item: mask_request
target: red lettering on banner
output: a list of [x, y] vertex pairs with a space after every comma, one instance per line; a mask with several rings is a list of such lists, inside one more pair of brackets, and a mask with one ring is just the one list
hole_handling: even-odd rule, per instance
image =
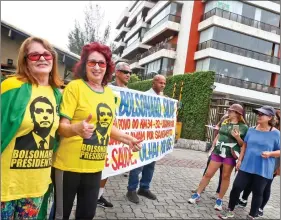
[[170, 130], [155, 131], [155, 139], [162, 139], [168, 137], [172, 135], [173, 131], [172, 129], [168, 129]]
[[154, 139], [154, 132], [152, 131], [147, 131], [147, 140], [151, 140]]
[[130, 128], [130, 119], [118, 119], [118, 128], [122, 130], [126, 130]]
[[175, 121], [173, 120], [163, 120], [162, 124], [162, 128], [174, 127], [175, 125]]
[[155, 128], [161, 128], [161, 124], [160, 120], [156, 120], [155, 124]]
[[131, 134], [130, 135], [137, 139], [141, 140], [145, 140], [145, 131], [139, 131], [135, 132], [131, 132]]
[[118, 168], [118, 164], [117, 161], [115, 157], [116, 154], [118, 154], [118, 152], [116, 148], [115, 147], [112, 151], [112, 158], [113, 162], [112, 167], [115, 172]]
[[108, 158], [108, 153], [106, 156], [105, 167], [109, 167], [109, 162], [108, 164], [109, 159]]
[[139, 125], [139, 119], [133, 119], [132, 123], [132, 127], [133, 129], [137, 129]]
[[125, 168], [131, 165], [133, 165], [137, 163], [137, 160], [132, 161], [132, 157], [133, 155], [128, 147], [122, 147], [117, 150], [118, 149], [113, 149], [112, 154], [112, 158], [114, 162], [112, 165], [113, 170], [115, 171], [121, 168]]
[[152, 120], [150, 119], [141, 119], [140, 126], [141, 129], [148, 129], [152, 128]]

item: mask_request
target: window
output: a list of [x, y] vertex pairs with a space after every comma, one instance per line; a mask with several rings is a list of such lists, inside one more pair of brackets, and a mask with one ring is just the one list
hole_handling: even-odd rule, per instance
[[138, 32], [134, 35], [133, 36], [129, 41], [128, 39], [127, 46], [129, 46], [130, 45], [139, 38], [139, 33]]
[[222, 28], [218, 27], [212, 27], [201, 32], [200, 35], [200, 43], [213, 39], [213, 40], [227, 44], [235, 46], [249, 50], [258, 52], [264, 54], [271, 55], [272, 53], [273, 43], [260, 39], [240, 33]]
[[174, 60], [172, 59], [167, 58], [163, 58], [161, 72], [162, 75], [166, 76], [173, 75], [174, 64]]
[[277, 57], [278, 57], [279, 48], [279, 44], [275, 44], [274, 49], [274, 56]]
[[261, 10], [261, 19], [260, 21], [265, 23], [268, 24], [278, 27], [279, 25], [280, 15], [264, 10]]
[[242, 12], [242, 16], [253, 19], [255, 19], [255, 13], [256, 7], [246, 4], [243, 4]]
[[261, 84], [270, 86], [271, 77], [271, 73], [266, 71], [261, 70], [250, 67], [245, 66], [238, 64], [233, 63], [212, 58], [210, 58], [210, 65], [209, 69], [216, 72], [216, 74], [220, 74], [221, 75], [230, 77], [240, 79], [247, 81]]
[[160, 72], [161, 60], [162, 59], [158, 59], [158, 60], [152, 62], [147, 64], [146, 66], [145, 64], [145, 70], [146, 68], [145, 74], [147, 75], [153, 72], [157, 72], [158, 73]]
[[168, 15], [170, 14], [174, 15], [179, 16], [181, 15], [182, 5], [176, 4], [177, 3], [173, 3], [171, 4], [170, 4], [165, 8], [157, 15], [151, 20], [151, 24], [150, 27], [152, 27], [157, 24], [157, 23], [163, 19]]

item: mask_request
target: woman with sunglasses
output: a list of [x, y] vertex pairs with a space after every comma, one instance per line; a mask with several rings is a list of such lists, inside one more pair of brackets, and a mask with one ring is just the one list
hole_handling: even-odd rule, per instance
[[77, 202], [75, 219], [93, 219], [96, 209], [100, 185], [102, 170], [104, 169], [107, 152], [107, 147], [110, 137], [119, 141], [129, 146], [134, 152], [140, 150], [140, 141], [120, 131], [113, 125], [116, 106], [114, 92], [106, 85], [111, 77], [114, 70], [114, 64], [112, 60], [112, 54], [109, 47], [96, 42], [85, 45], [83, 48], [80, 61], [76, 65], [74, 69], [76, 80], [71, 81], [66, 87], [63, 93], [62, 103], [60, 109], [61, 118], [59, 127], [60, 143], [54, 162], [55, 172], [55, 219], [69, 219], [76, 194], [77, 196]]
[[1, 219], [37, 219], [44, 195], [47, 191], [50, 183], [50, 179], [52, 156], [56, 141], [55, 138], [56, 131], [59, 125], [59, 114], [57, 110], [60, 103], [61, 95], [58, 89], [63, 83], [60, 79], [57, 67], [57, 55], [54, 49], [46, 40], [35, 37], [30, 37], [23, 42], [19, 50], [18, 60], [16, 74], [14, 77], [10, 77], [1, 83], [1, 99], [2, 103], [1, 108], [1, 170], [2, 175], [1, 184]]
[[201, 181], [198, 188], [197, 193], [192, 195], [191, 199], [189, 199], [189, 203], [194, 204], [200, 200], [200, 195], [209, 183], [211, 179], [215, 174], [222, 164], [223, 165], [222, 180], [220, 191], [214, 207], [217, 210], [222, 210], [222, 200], [228, 188], [232, 171], [236, 164], [237, 154], [239, 156], [240, 148], [243, 144], [243, 140], [247, 132], [248, 128], [243, 117], [244, 110], [242, 106], [238, 104], [234, 104], [229, 107], [228, 112], [228, 119], [223, 122], [215, 139], [213, 143], [214, 149], [211, 155], [211, 160], [206, 172]]
[[241, 192], [245, 189], [248, 184], [252, 183], [252, 192], [253, 194], [250, 212], [248, 216], [249, 219], [254, 219], [258, 214], [259, 209], [262, 204], [264, 191], [267, 185], [273, 178], [275, 166], [275, 157], [280, 157], [280, 131], [274, 127], [274, 121], [275, 111], [273, 107], [269, 106], [264, 106], [260, 108], [253, 110], [258, 116], [257, 121], [257, 126], [249, 129], [243, 144], [236, 168], [239, 170], [234, 182], [230, 195], [228, 208], [219, 216], [224, 219], [235, 217], [233, 211], [238, 200]]

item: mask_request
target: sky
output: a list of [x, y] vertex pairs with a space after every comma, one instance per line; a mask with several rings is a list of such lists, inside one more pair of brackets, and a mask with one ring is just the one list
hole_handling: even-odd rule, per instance
[[[1, 19], [13, 25], [30, 34], [47, 39], [52, 44], [61, 48], [68, 50], [67, 46], [68, 42], [68, 33], [73, 29], [75, 20], [76, 19], [82, 24], [84, 20], [84, 14], [83, 12], [85, 8], [89, 3], [89, 1], [1, 1]], [[108, 22], [111, 22], [111, 33], [110, 40], [112, 40], [117, 32], [116, 28], [116, 23], [122, 12], [129, 3], [129, 1], [92, 1], [92, 4], [99, 4], [104, 11], [104, 20], [101, 26], [104, 28]]]

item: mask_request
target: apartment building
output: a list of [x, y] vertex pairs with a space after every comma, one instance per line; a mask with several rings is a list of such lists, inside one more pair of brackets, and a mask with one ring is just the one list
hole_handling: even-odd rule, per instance
[[117, 33], [115, 39], [117, 46], [115, 53], [119, 57], [118, 61], [125, 61], [129, 62], [134, 72], [145, 78], [150, 78], [157, 73], [167, 76], [205, 70], [212, 70], [216, 72], [216, 77], [214, 87], [214, 96], [235, 99], [269, 105], [280, 106], [280, 1], [274, 1], [180, 1], [174, 0], [172, 1], [132, 1], [122, 12], [116, 24]]

